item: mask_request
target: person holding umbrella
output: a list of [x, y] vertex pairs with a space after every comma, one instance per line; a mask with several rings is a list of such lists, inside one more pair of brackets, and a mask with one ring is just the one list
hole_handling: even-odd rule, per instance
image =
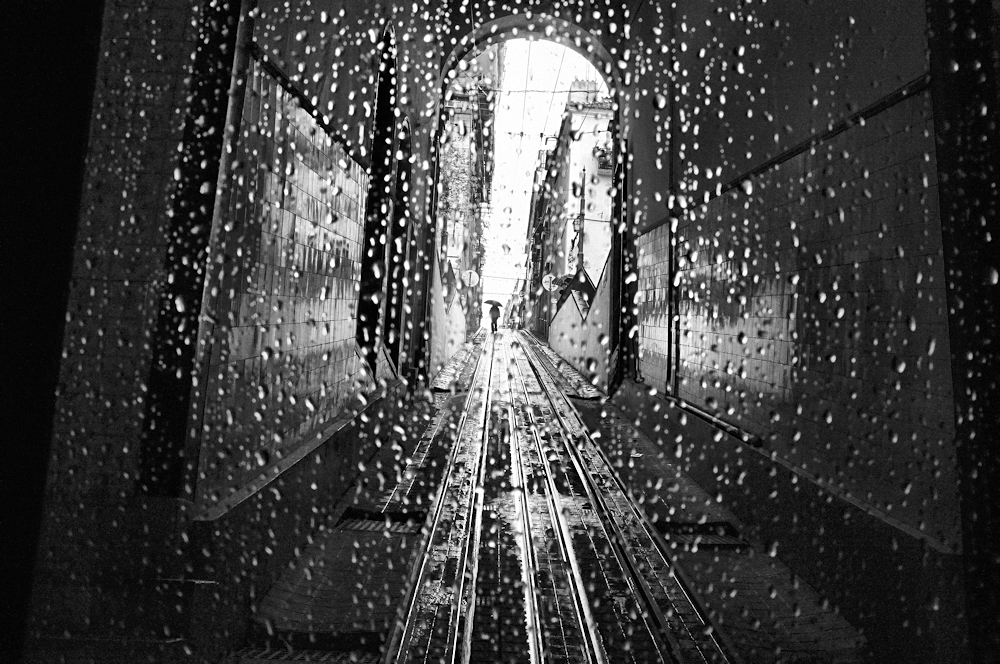
[[500, 303], [494, 300], [487, 300], [483, 303], [492, 305], [491, 306], [489, 313], [491, 320], [491, 330], [494, 335], [497, 331], [497, 325], [500, 314]]

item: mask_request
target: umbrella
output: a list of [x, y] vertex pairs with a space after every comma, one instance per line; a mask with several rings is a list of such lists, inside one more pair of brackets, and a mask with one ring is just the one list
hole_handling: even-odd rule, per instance
[[495, 300], [485, 300], [484, 303], [485, 304], [493, 305], [499, 307], [503, 307], [503, 305], [497, 301]]

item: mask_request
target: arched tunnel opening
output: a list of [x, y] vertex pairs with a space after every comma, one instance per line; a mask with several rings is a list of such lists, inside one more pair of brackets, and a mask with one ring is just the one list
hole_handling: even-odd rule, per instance
[[571, 47], [513, 29], [509, 33], [491, 30], [485, 42], [470, 41], [470, 51], [455, 61], [444, 84], [435, 197], [433, 202], [437, 259], [446, 314], [459, 305], [464, 321], [434, 318], [437, 336], [451, 346], [459, 345], [489, 322], [489, 301], [502, 310], [503, 326], [526, 330], [551, 344], [606, 391], [612, 369], [608, 364], [619, 337], [622, 233], [616, 220], [626, 218], [622, 171], [626, 158], [618, 128], [616, 95], [595, 67], [594, 45]]
[[691, 0], [626, 2], [203, 2], [107, 0], [100, 43], [45, 489], [22, 647], [24, 661], [202, 661], [250, 664], [271, 660], [397, 662], [989, 662], [997, 653], [996, 432], [989, 415], [995, 393], [997, 163], [997, 12], [985, 2], [942, 7], [934, 1], [789, 5]]

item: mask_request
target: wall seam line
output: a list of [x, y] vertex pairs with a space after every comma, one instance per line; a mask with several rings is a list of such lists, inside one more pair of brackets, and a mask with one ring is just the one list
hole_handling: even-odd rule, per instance
[[[272, 482], [316, 450], [331, 441], [334, 435], [358, 421], [361, 415], [365, 414], [391, 394], [395, 395], [398, 389], [405, 386], [404, 380], [393, 379], [380, 393], [378, 398], [369, 400], [362, 408], [349, 415], [337, 419], [327, 425], [309, 440], [288, 453], [288, 455], [264, 471], [256, 478], [243, 485], [230, 495], [192, 517], [196, 521], [213, 521], [220, 518], [253, 496], [259, 493]], [[190, 503], [197, 507], [197, 503]]]
[[251, 41], [248, 50], [251, 57], [266, 71], [274, 77], [282, 88], [296, 99], [302, 109], [311, 115], [317, 123], [335, 144], [339, 145], [351, 158], [366, 170], [370, 167], [369, 162], [360, 156], [350, 140], [335, 130], [325, 118], [324, 114], [308, 100], [304, 93], [297, 87], [287, 74], [270, 59], [256, 41]]
[[[930, 73], [924, 73], [904, 85], [861, 110], [836, 123], [824, 131], [812, 135], [781, 153], [717, 188], [715, 194], [687, 209], [703, 206], [740, 186], [742, 182], [752, 179], [788, 161], [814, 147], [828, 141], [850, 129], [857, 126], [913, 96], [929, 90], [930, 84]], [[680, 214], [669, 213], [659, 220], [645, 228], [640, 237], [654, 231], [669, 222], [673, 218], [679, 218], [686, 210], [682, 210]]]

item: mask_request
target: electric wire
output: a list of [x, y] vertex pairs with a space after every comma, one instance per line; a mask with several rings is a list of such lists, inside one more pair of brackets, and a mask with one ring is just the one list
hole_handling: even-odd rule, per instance
[[[527, 88], [531, 69], [531, 53], [532, 41], [529, 40], [525, 68], [525, 82], [524, 87]], [[521, 117], [519, 125], [523, 132], [525, 112], [527, 103], [527, 99], [525, 97], [522, 101]], [[522, 150], [523, 134], [519, 139], [518, 146], [515, 153], [519, 156], [522, 154]]]
[[[564, 92], [568, 94], [571, 90], [559, 91], [554, 89], [551, 94], [550, 99], [544, 119], [541, 133], [544, 137], [548, 124], [556, 94]], [[559, 65], [554, 83], [554, 87], [558, 85], [560, 81], [561, 72], [564, 64], [566, 55], [568, 48], [563, 46]]]

